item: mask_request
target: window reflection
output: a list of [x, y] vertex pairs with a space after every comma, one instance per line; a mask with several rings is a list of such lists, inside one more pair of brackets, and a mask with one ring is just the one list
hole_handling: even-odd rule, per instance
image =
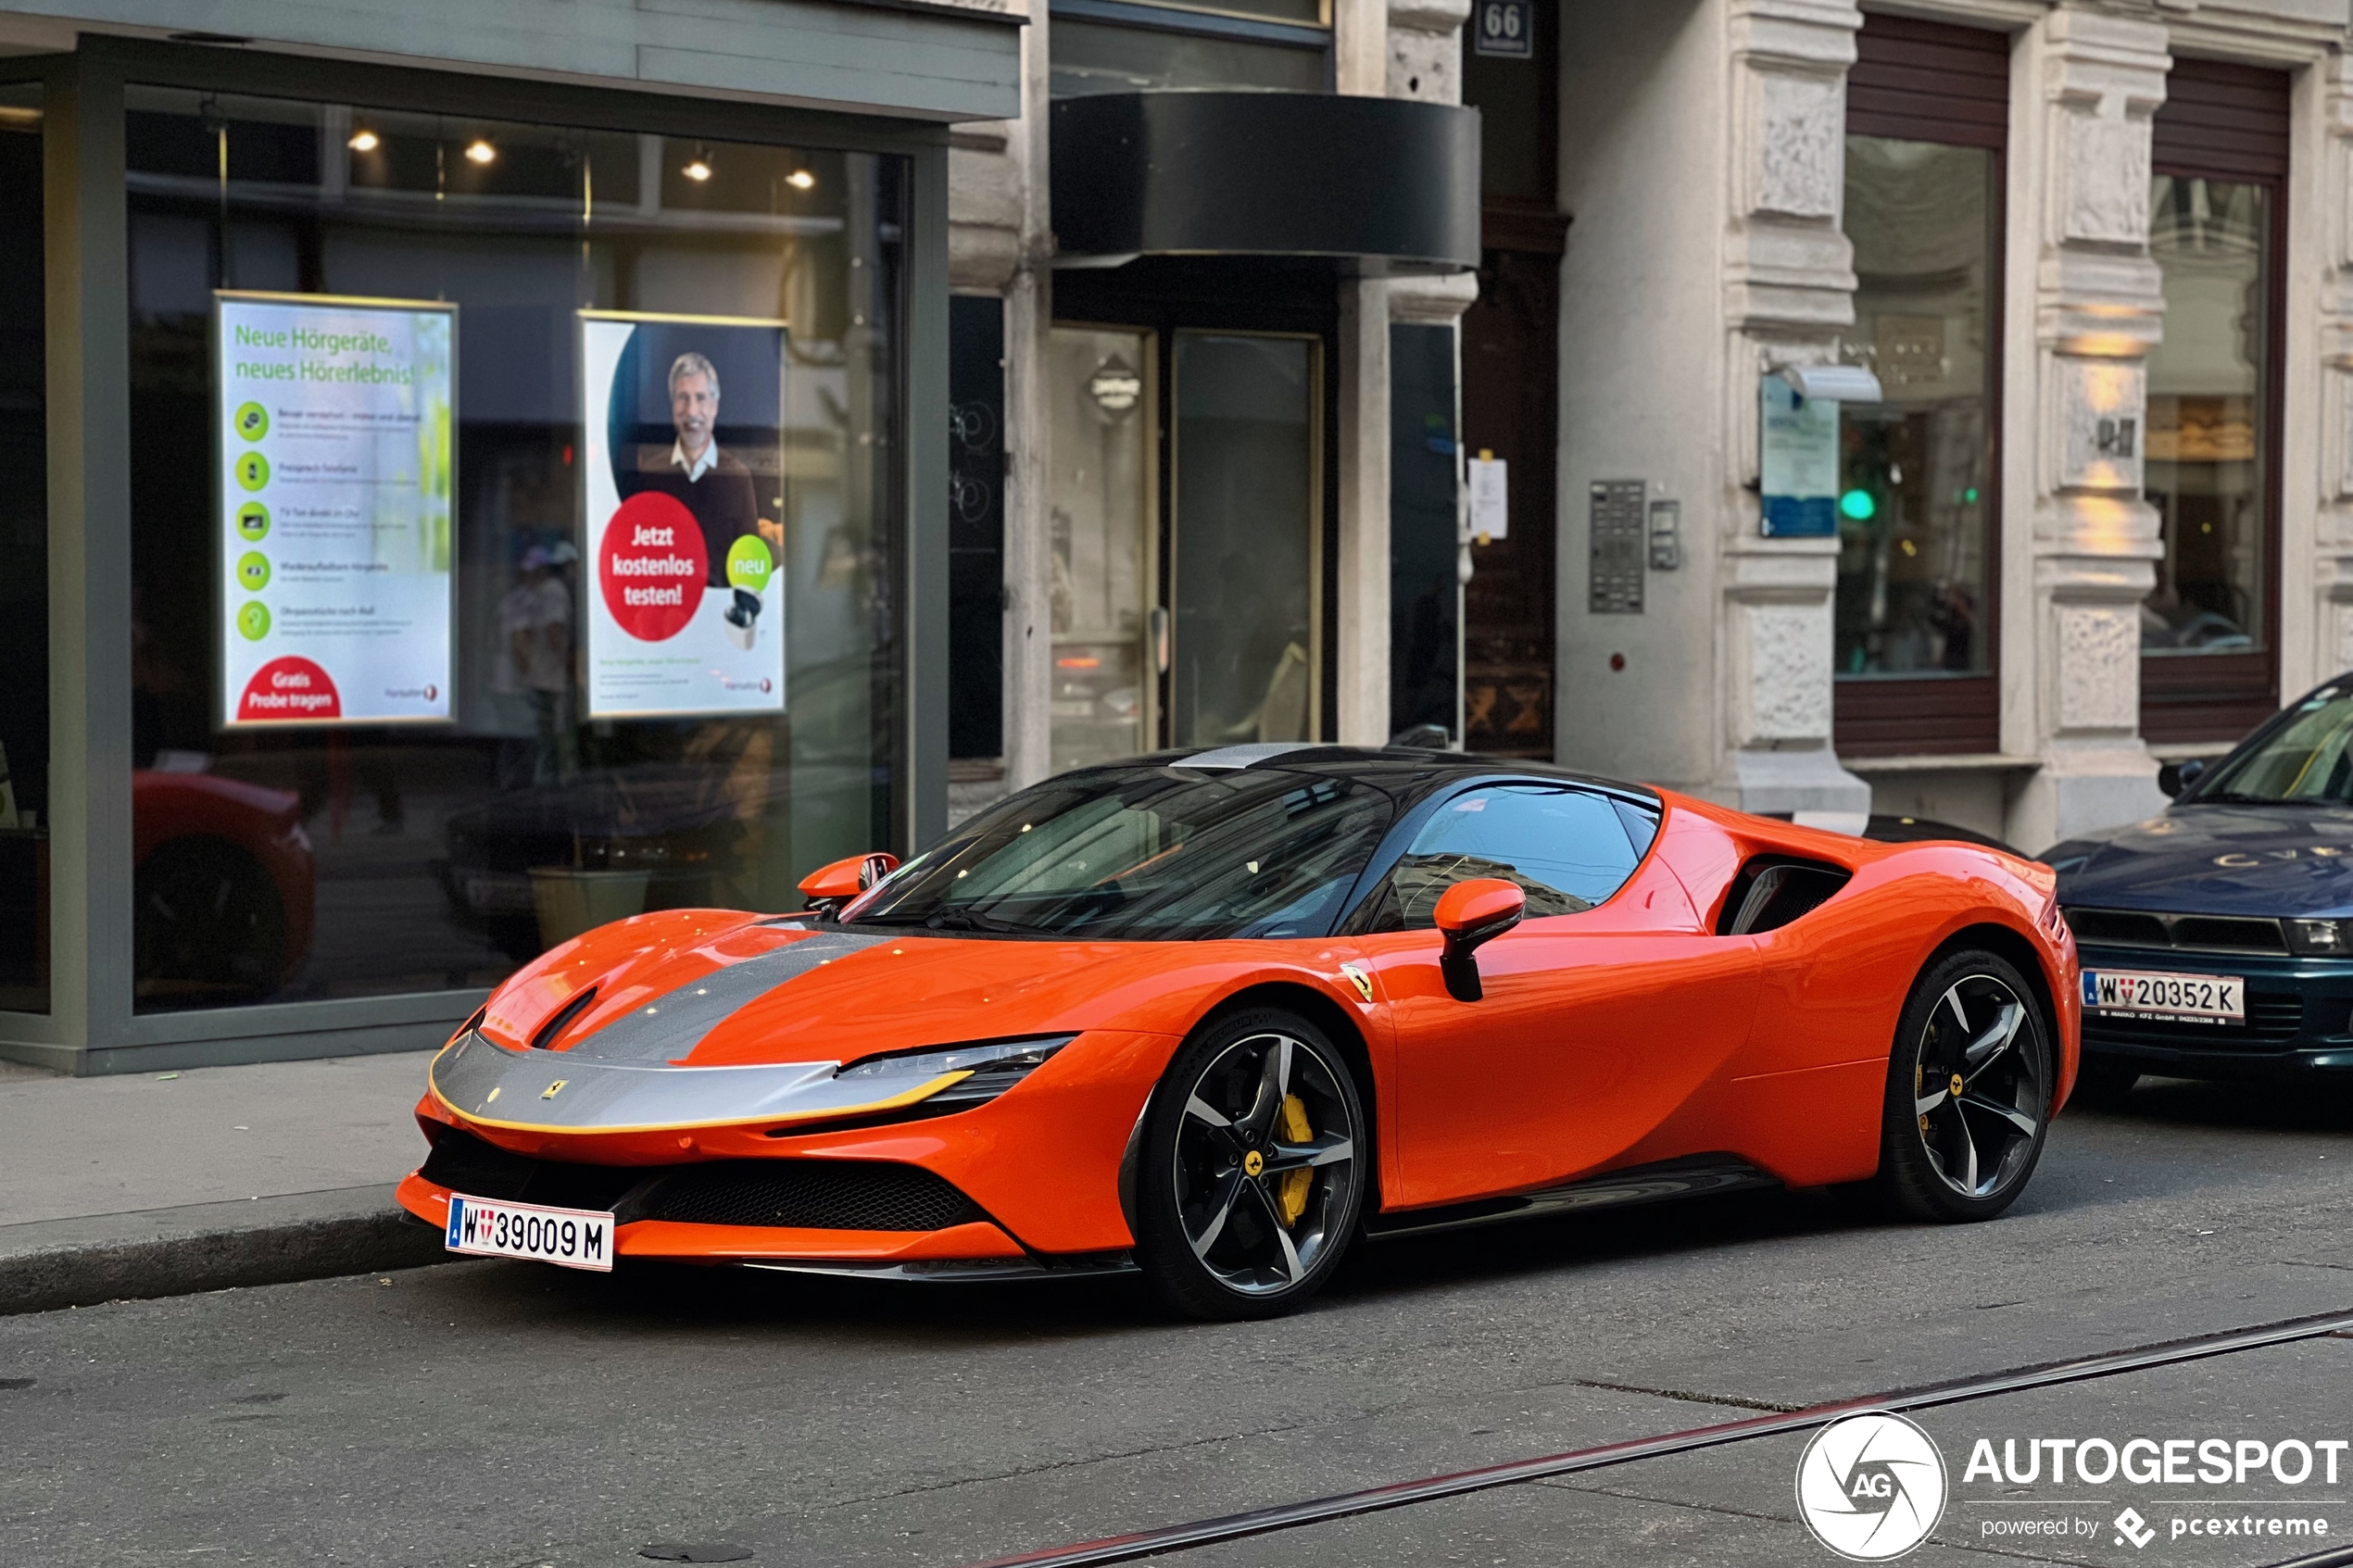
[[2265, 371], [2271, 194], [2263, 185], [2160, 175], [2154, 181], [2151, 250], [2163, 274], [2164, 337], [2148, 358], [2145, 495], [2159, 515], [2164, 549], [2157, 587], [2142, 609], [2143, 651], [2167, 655], [2247, 650], [2262, 644], [2265, 515], [2263, 375]]
[[1836, 601], [1836, 670], [1841, 676], [1968, 674], [1991, 668], [1986, 617], [1992, 505], [1990, 408], [1994, 370], [1988, 301], [1996, 281], [1995, 154], [1988, 150], [1868, 136], [1848, 136], [1845, 223], [1857, 276], [1855, 338], [1881, 383], [1883, 403], [1843, 406], [1840, 548]]
[[[142, 844], [164, 831], [201, 844], [142, 866], [136, 891], [137, 1007], [145, 1010], [483, 986], [589, 924], [649, 909], [706, 906], [786, 908], [806, 868], [887, 842], [893, 792], [899, 641], [891, 565], [902, 500], [893, 463], [904, 167], [892, 157], [133, 88], [127, 119], [131, 282], [134, 806]], [[434, 728], [220, 732], [216, 728], [209, 320], [214, 288], [446, 301], [457, 305], [455, 722]], [[724, 404], [715, 433], [723, 455], [740, 446], [785, 573], [786, 709], [783, 715], [583, 721], [578, 655], [584, 589], [580, 310], [787, 321], [781, 445], [731, 443]]]

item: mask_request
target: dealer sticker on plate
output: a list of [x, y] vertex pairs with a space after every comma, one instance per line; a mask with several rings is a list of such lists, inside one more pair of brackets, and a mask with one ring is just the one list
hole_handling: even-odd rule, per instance
[[2245, 1022], [2245, 984], [2242, 977], [2144, 972], [2084, 971], [2082, 975], [2084, 1006], [2106, 1015], [2212, 1023], [2240, 1024]]
[[453, 1195], [449, 1201], [446, 1248], [453, 1252], [526, 1259], [569, 1267], [608, 1272], [612, 1269], [614, 1217], [611, 1212], [550, 1208]]

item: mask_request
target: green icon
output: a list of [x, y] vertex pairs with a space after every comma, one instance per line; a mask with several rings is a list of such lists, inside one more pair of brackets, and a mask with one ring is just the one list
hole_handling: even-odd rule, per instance
[[270, 475], [270, 466], [266, 458], [258, 452], [247, 452], [238, 458], [234, 465], [234, 475], [239, 485], [249, 492], [259, 491], [267, 484]]
[[247, 603], [238, 612], [236, 619], [237, 629], [247, 640], [259, 641], [268, 634], [271, 625], [271, 617], [266, 606], [257, 601]]
[[233, 424], [238, 435], [247, 442], [258, 442], [266, 435], [269, 428], [269, 416], [264, 407], [258, 402], [249, 401], [239, 407], [233, 417]]
[[238, 532], [246, 541], [258, 543], [268, 535], [271, 526], [271, 516], [267, 508], [258, 501], [245, 503], [236, 515], [235, 524]]
[[726, 578], [733, 587], [754, 593], [764, 592], [774, 569], [774, 560], [767, 544], [757, 535], [747, 535], [737, 539], [729, 550], [726, 562]]
[[245, 591], [258, 593], [267, 586], [271, 578], [271, 566], [266, 557], [260, 551], [249, 551], [239, 558], [236, 567], [236, 574], [239, 585]]
[[1851, 489], [1840, 497], [1839, 509], [1848, 519], [1859, 521], [1869, 521], [1876, 514], [1876, 500], [1869, 492], [1859, 489]]

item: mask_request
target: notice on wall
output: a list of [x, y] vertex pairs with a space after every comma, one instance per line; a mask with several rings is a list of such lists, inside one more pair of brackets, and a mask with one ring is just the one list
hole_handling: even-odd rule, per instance
[[446, 304], [221, 293], [215, 295], [220, 712], [223, 727], [444, 722], [451, 720], [453, 463], [455, 307]]
[[1466, 463], [1468, 495], [1468, 529], [1475, 542], [1482, 546], [1508, 537], [1508, 459], [1495, 458], [1484, 452]]
[[1839, 402], [1824, 397], [1805, 398], [1780, 376], [1768, 375], [1761, 378], [1760, 473], [1764, 535], [1773, 537], [1831, 536], [1836, 533], [1836, 504], [1839, 478]]
[[786, 327], [781, 321], [582, 313], [586, 570], [593, 584], [585, 595], [586, 711], [592, 719], [781, 713], [786, 706], [781, 517]]

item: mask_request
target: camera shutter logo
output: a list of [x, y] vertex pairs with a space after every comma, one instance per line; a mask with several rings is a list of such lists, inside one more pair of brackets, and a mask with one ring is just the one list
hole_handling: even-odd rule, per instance
[[1856, 1562], [1882, 1562], [1901, 1556], [1925, 1540], [1940, 1519], [1947, 1499], [1948, 1479], [1940, 1451], [1923, 1429], [1901, 1415], [1871, 1411], [1838, 1420], [1817, 1432], [1801, 1457], [1795, 1481], [1799, 1512], [1817, 1539], [1837, 1555]]

